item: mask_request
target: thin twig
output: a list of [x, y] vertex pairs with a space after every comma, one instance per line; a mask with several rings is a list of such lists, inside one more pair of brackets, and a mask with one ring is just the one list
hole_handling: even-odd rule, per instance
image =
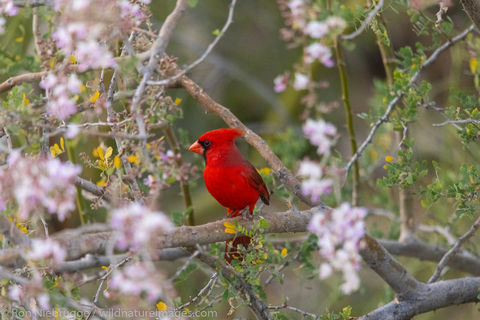
[[203, 294], [207, 292], [206, 296], [208, 296], [215, 284], [217, 279], [218, 279], [218, 273], [216, 272], [214, 273], [213, 273], [208, 282], [198, 293], [198, 294], [187, 302], [183, 304], [176, 308], [175, 307], [175, 311], [179, 311], [185, 308], [199, 300], [203, 295]]
[[385, 0], [379, 0], [375, 7], [371, 10], [366, 19], [365, 19], [357, 30], [350, 34], [341, 36], [341, 39], [347, 40], [351, 40], [355, 38], [361, 34], [364, 30], [371, 22], [375, 16], [381, 9], [383, 7], [384, 1]]
[[[450, 124], [459, 124], [472, 123], [478, 125], [480, 124], [480, 120], [472, 119], [469, 118], [470, 119], [447, 120], [441, 123], [432, 124], [432, 126], [437, 127], [444, 126]], [[461, 130], [461, 127], [460, 128]]]
[[183, 70], [171, 77], [158, 81], [148, 81], [147, 84], [152, 85], [167, 85], [172, 83], [179, 79], [179, 78], [198, 65], [203, 62], [220, 40], [223, 36], [233, 21], [233, 17], [235, 5], [237, 0], [232, 0], [229, 9], [227, 20], [221, 30], [212, 42], [208, 46], [207, 48], [199, 58], [192, 63], [187, 66], [183, 68]]
[[[366, 148], [373, 140], [375, 134], [378, 129], [383, 123], [387, 122], [396, 105], [401, 99], [404, 95], [407, 89], [403, 89], [392, 99], [388, 105], [387, 109], [382, 117], [376, 121], [368, 135], [355, 154], [345, 167], [345, 169], [347, 175], [352, 166], [362, 154]], [[456, 43], [462, 40], [475, 28], [472, 24], [471, 26], [466, 29], [456, 36], [450, 40], [446, 42], [434, 51], [425, 62], [421, 65], [417, 71], [409, 81], [408, 86], [413, 85], [418, 79], [422, 71], [436, 60], [440, 54], [452, 46]]]
[[294, 311], [300, 314], [304, 317], [310, 317], [316, 320], [319, 320], [320, 318], [319, 316], [313, 313], [308, 312], [300, 309], [296, 307], [290, 306], [289, 306], [285, 301], [283, 305], [268, 305], [267, 308], [273, 310], [280, 310], [285, 309], [289, 310]]
[[460, 248], [463, 243], [471, 237], [480, 225], [480, 217], [478, 217], [473, 224], [469, 230], [462, 236], [461, 236], [448, 252], [444, 255], [437, 266], [435, 271], [427, 283], [432, 283], [436, 281], [440, 276], [443, 269], [456, 254]]

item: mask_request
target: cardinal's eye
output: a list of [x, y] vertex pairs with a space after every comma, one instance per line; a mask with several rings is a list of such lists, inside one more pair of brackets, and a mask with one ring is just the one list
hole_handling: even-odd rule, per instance
[[209, 140], [205, 140], [203, 143], [204, 147], [207, 148], [211, 145], [211, 141]]

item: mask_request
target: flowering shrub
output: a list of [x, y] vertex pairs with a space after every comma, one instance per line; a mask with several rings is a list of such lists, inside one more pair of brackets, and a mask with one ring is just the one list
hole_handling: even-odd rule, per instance
[[75, 179], [81, 171], [81, 167], [68, 163], [62, 162], [58, 159], [27, 158], [21, 156], [20, 152], [13, 152], [8, 159], [8, 168], [0, 169], [0, 210], [10, 200], [15, 200], [18, 206], [20, 219], [28, 219], [30, 215], [40, 215], [45, 211], [50, 214], [56, 215], [61, 222], [68, 216], [69, 212], [75, 209], [75, 198], [76, 190], [74, 185]]
[[322, 256], [327, 261], [321, 264], [319, 274], [321, 279], [326, 278], [332, 274], [333, 270], [338, 270], [343, 272], [343, 276], [344, 282], [341, 287], [342, 291], [347, 295], [358, 289], [360, 285], [360, 280], [356, 272], [360, 267], [361, 258], [358, 251], [361, 247], [361, 240], [365, 233], [364, 219], [367, 213], [366, 209], [362, 208], [351, 207], [347, 202], [338, 207], [327, 214], [322, 213], [318, 213], [314, 215], [308, 226], [308, 230], [318, 236], [318, 245]]

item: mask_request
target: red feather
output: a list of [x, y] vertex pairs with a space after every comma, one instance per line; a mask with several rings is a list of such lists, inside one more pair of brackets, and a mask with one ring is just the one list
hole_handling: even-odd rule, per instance
[[[228, 216], [233, 217], [241, 215], [240, 211], [248, 206], [249, 212], [252, 215], [254, 207], [259, 198], [266, 204], [269, 204], [270, 196], [267, 188], [263, 180], [253, 165], [243, 157], [234, 142], [236, 138], [242, 135], [241, 131], [234, 129], [217, 129], [206, 133], [199, 138], [190, 148], [191, 151], [203, 154], [206, 162], [204, 174], [205, 184], [210, 194], [223, 206], [227, 208]], [[240, 258], [236, 248], [240, 244], [247, 248], [251, 240], [249, 237], [241, 236], [231, 240], [227, 241], [225, 251], [225, 259], [230, 263], [233, 258]]]

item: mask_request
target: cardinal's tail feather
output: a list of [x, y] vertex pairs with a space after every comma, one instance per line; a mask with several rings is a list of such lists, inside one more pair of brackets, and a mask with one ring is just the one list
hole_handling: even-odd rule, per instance
[[239, 245], [242, 245], [246, 250], [250, 244], [252, 239], [250, 237], [246, 236], [240, 236], [233, 239], [229, 240], [226, 241], [225, 246], [225, 256], [224, 254], [225, 259], [228, 264], [231, 264], [231, 261], [234, 259], [242, 260], [244, 256], [240, 253], [238, 249], [237, 249]]

